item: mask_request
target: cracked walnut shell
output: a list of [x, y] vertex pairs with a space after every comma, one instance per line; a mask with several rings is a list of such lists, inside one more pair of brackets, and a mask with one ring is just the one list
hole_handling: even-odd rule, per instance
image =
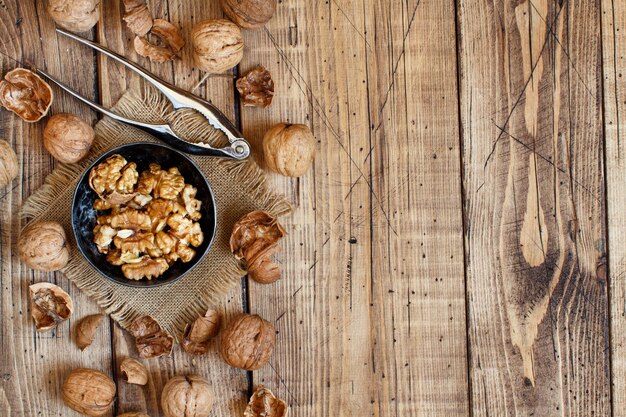
[[261, 385], [257, 389], [252, 396], [244, 413], [243, 417], [286, 417], [288, 412], [288, 406], [284, 401], [274, 396], [270, 390]]
[[42, 79], [36, 74], [29, 70], [21, 68], [16, 68], [5, 75], [4, 80], [0, 82], [0, 104], [17, 115], [23, 120], [30, 123], [36, 122], [43, 118], [48, 112], [54, 97], [51, 87]]
[[194, 59], [195, 65], [199, 68], [211, 73], [219, 73], [224, 72], [234, 67], [240, 62], [243, 57], [244, 47], [244, 41], [239, 27], [230, 21], [222, 19], [205, 20], [195, 25], [191, 33]]
[[36, 331], [41, 332], [50, 330], [54, 328], [60, 323], [68, 319], [73, 314], [73, 302], [70, 296], [62, 289], [56, 285], [46, 282], [30, 285], [29, 292], [31, 303], [31, 314], [35, 323]]
[[269, 169], [284, 176], [295, 177], [300, 177], [306, 174], [310, 167], [315, 157], [315, 139], [311, 131], [306, 125], [298, 124], [288, 124], [280, 123], [271, 128], [264, 136], [263, 141], [264, 158]]
[[62, 396], [64, 403], [77, 412], [90, 416], [97, 417], [107, 415], [115, 398], [116, 390], [116, 386], [113, 380], [105, 374], [97, 370], [84, 368], [79, 368], [72, 371], [63, 383], [62, 392]]
[[251, 70], [245, 75], [236, 81], [236, 87], [241, 97], [242, 102], [244, 106], [255, 106], [265, 108], [271, 104], [274, 94], [274, 84], [270, 72], [264, 67], [259, 65]]
[[170, 354], [173, 346], [173, 337], [161, 329], [157, 321], [150, 316], [144, 315], [135, 319], [129, 328], [130, 333], [135, 337], [136, 346], [140, 357], [145, 358], [152, 358]]
[[146, 369], [143, 364], [136, 360], [131, 358], [127, 358], [123, 360], [120, 366], [120, 370], [123, 378], [127, 383], [139, 385], [146, 385], [148, 381], [148, 373]]
[[164, 387], [161, 396], [161, 406], [166, 417], [207, 417], [210, 413], [214, 400], [212, 389], [209, 383], [204, 379], [196, 375], [188, 375], [184, 376], [177, 376], [169, 380]]
[[196, 355], [201, 355], [208, 352], [209, 343], [212, 338], [217, 335], [221, 322], [221, 315], [215, 310], [209, 309], [204, 316], [197, 319], [185, 329], [183, 340], [181, 344], [182, 348], [188, 353]]
[[56, 271], [65, 267], [69, 260], [69, 247], [64, 229], [61, 225], [55, 222], [45, 221], [30, 223], [21, 233], [18, 242], [18, 251], [20, 259], [32, 269], [48, 272]]
[[228, 364], [234, 367], [247, 370], [256, 370], [261, 368], [267, 364], [272, 354], [275, 344], [275, 329], [273, 325], [259, 316], [258, 315], [240, 314], [231, 321], [227, 327], [222, 333], [221, 338], [220, 351], [223, 358]]
[[117, 417], [150, 417], [150, 416], [142, 412], [125, 412], [125, 413], [117, 415]]
[[3, 187], [9, 184], [19, 173], [19, 168], [18, 163], [17, 156], [15, 152], [7, 141], [0, 139], [0, 187]]
[[59, 26], [73, 32], [86, 32], [95, 26], [100, 17], [100, 0], [48, 0], [48, 11], [52, 18]]
[[277, 0], [219, 0], [225, 14], [234, 22], [243, 28], [250, 29], [257, 29], [262, 27], [271, 19], [275, 12]]
[[53, 116], [49, 119], [43, 133], [43, 141], [45, 147], [56, 160], [65, 163], [73, 163], [77, 162], [87, 155], [91, 147], [95, 137], [94, 129], [90, 125], [74, 115], [67, 113], [61, 113]]
[[144, 0], [123, 0], [125, 8], [125, 12], [123, 19], [126, 23], [129, 29], [137, 36], [144, 36], [149, 33], [153, 25], [153, 18]]
[[[149, 58], [151, 61], [161, 63], [168, 61], [174, 60], [185, 45], [184, 39], [179, 28], [171, 23], [162, 19], [155, 19], [152, 26], [148, 37], [136, 36], [134, 42], [134, 47], [136, 52], [140, 55]], [[151, 40], [151, 36], [162, 44], [162, 46]]]
[[95, 314], [84, 317], [78, 324], [76, 330], [76, 343], [79, 348], [83, 350], [91, 344], [95, 338], [95, 334], [104, 317], [104, 314]]

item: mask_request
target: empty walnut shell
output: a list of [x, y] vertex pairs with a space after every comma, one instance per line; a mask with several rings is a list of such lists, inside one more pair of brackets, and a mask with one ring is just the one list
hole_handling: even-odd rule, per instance
[[96, 370], [84, 368], [79, 368], [72, 371], [64, 382], [62, 389], [62, 396], [64, 403], [77, 412], [90, 416], [98, 417], [108, 414], [115, 398], [116, 390], [116, 386], [113, 380], [105, 374]]
[[18, 68], [7, 73], [0, 85], [0, 104], [17, 115], [23, 120], [30, 123], [37, 122], [46, 115], [53, 100], [53, 93], [51, 87], [37, 75], [28, 69]]
[[284, 401], [274, 396], [270, 390], [261, 385], [257, 389], [252, 396], [244, 413], [243, 417], [285, 417], [288, 412], [288, 406]]
[[311, 131], [306, 125], [298, 124], [288, 124], [280, 123], [271, 128], [264, 136], [263, 140], [264, 158], [269, 169], [284, 176], [299, 177], [307, 173], [315, 157], [315, 139]]
[[20, 259], [32, 269], [49, 272], [58, 270], [66, 266], [69, 260], [69, 246], [67, 242], [65, 231], [61, 225], [55, 222], [45, 221], [30, 223], [21, 233], [18, 242], [18, 251]]
[[9, 184], [19, 173], [19, 169], [17, 157], [15, 152], [7, 141], [3, 140], [0, 140], [0, 187], [3, 187]]
[[275, 341], [275, 329], [273, 325], [259, 316], [258, 315], [240, 314], [231, 321], [227, 327], [222, 333], [221, 338], [220, 351], [223, 358], [228, 364], [234, 367], [247, 370], [256, 370], [261, 368], [267, 364], [273, 352]]
[[236, 87], [241, 97], [242, 102], [244, 106], [254, 106], [264, 108], [268, 107], [271, 103], [274, 95], [274, 84], [270, 72], [264, 67], [259, 65], [251, 70], [244, 76], [240, 78], [236, 81]]
[[123, 0], [125, 8], [125, 12], [123, 19], [126, 23], [129, 29], [136, 35], [141, 37], [147, 35], [152, 27], [153, 23], [152, 15], [147, 6], [145, 0]]
[[257, 29], [262, 27], [271, 19], [275, 12], [277, 0], [220, 0], [222, 8], [225, 14], [238, 25], [247, 29]]
[[195, 65], [199, 68], [211, 73], [221, 73], [234, 67], [240, 62], [243, 57], [244, 47], [244, 41], [239, 27], [230, 21], [222, 19], [215, 20], [206, 20], [198, 23], [193, 29], [191, 33]]
[[142, 412], [126, 412], [122, 414], [118, 414], [117, 417], [150, 417], [150, 416]]
[[190, 354], [201, 355], [208, 352], [209, 344], [210, 340], [218, 333], [221, 322], [221, 315], [215, 310], [209, 309], [203, 317], [199, 317], [195, 322], [187, 326], [184, 335], [183, 340], [181, 344], [183, 349]]
[[79, 348], [83, 350], [90, 345], [93, 341], [95, 337], [96, 332], [104, 317], [104, 314], [95, 314], [84, 317], [78, 324], [76, 330], [76, 343]]
[[94, 129], [90, 125], [75, 115], [67, 113], [61, 113], [53, 116], [49, 119], [43, 132], [44, 146], [54, 158], [63, 163], [73, 163], [77, 162], [86, 156], [91, 147], [95, 137]]
[[164, 387], [161, 396], [161, 404], [165, 417], [207, 417], [210, 413], [214, 400], [211, 386], [206, 380], [196, 375], [189, 375], [185, 376], [177, 376], [169, 380]]
[[151, 61], [160, 63], [173, 60], [177, 57], [180, 50], [184, 47], [185, 43], [179, 28], [169, 22], [162, 19], [155, 19], [151, 29], [150, 34], [157, 38], [164, 46], [158, 45], [145, 37], [137, 36], [134, 41], [134, 47], [136, 52], [141, 56], [148, 57]]
[[120, 370], [125, 381], [131, 384], [142, 385], [146, 385], [148, 381], [148, 373], [146, 369], [143, 364], [136, 360], [131, 358], [127, 358], [123, 360], [120, 366]]
[[140, 357], [145, 358], [152, 358], [170, 354], [173, 346], [173, 337], [161, 329], [157, 321], [149, 316], [145, 315], [137, 318], [131, 325], [129, 330], [135, 338], [136, 346]]
[[50, 330], [54, 328], [60, 323], [70, 318], [73, 312], [73, 302], [68, 293], [56, 285], [45, 282], [34, 284], [29, 287], [29, 293], [31, 304], [31, 314], [35, 323], [36, 331], [41, 332]]
[[56, 23], [63, 28], [75, 32], [86, 32], [95, 26], [100, 17], [100, 0], [48, 0], [48, 12]]

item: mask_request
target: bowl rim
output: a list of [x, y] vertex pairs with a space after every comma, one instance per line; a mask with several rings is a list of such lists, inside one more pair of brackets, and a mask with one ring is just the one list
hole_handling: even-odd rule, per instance
[[[174, 283], [189, 273], [203, 261], [214, 243], [217, 233], [218, 211], [213, 190], [206, 176], [195, 161], [184, 153], [162, 143], [142, 141], [124, 144], [110, 149], [106, 151], [96, 158], [85, 170], [79, 178], [72, 196], [71, 215], [72, 232], [76, 245], [84, 260], [99, 274], [112, 282], [128, 287], [149, 289]], [[213, 232], [206, 248], [199, 256], [196, 262], [186, 271], [177, 276], [173, 277], [166, 281], [160, 281], [156, 278], [146, 284], [143, 277], [141, 280], [128, 280], [128, 282], [117, 279], [106, 274], [86, 255], [84, 250], [78, 242], [76, 229], [77, 223], [75, 218], [74, 209], [78, 193], [79, 187], [94, 166], [113, 154], [123, 149], [137, 146], [154, 146], [166, 149], [177, 154], [188, 161], [200, 174], [209, 192], [208, 193], [213, 204]]]

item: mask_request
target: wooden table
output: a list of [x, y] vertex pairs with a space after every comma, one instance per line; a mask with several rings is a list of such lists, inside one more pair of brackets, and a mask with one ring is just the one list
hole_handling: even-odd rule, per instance
[[[486, 0], [328, 1], [283, 1], [265, 30], [245, 32], [246, 57], [232, 74], [211, 77], [193, 91], [207, 97], [240, 125], [258, 153], [263, 132], [279, 121], [309, 124], [318, 140], [314, 170], [299, 180], [270, 175], [271, 183], [294, 203], [297, 210], [284, 221], [289, 233], [281, 257], [285, 277], [268, 287], [244, 281], [218, 306], [228, 317], [245, 309], [261, 315], [277, 325], [277, 346], [269, 366], [250, 374], [227, 367], [214, 349], [205, 357], [192, 358], [176, 347], [172, 357], [146, 361], [152, 378], [146, 388], [121, 383], [119, 361], [135, 353], [132, 338], [111, 320], [102, 326], [93, 345], [82, 354], [72, 342], [74, 319], [50, 333], [36, 334], [30, 316], [26, 290], [33, 282], [52, 281], [67, 289], [75, 301], [77, 319], [100, 309], [60, 274], [36, 273], [20, 264], [14, 251], [21, 223], [17, 215], [22, 200], [40, 186], [55, 164], [41, 143], [43, 123], [24, 124], [7, 111], [0, 111], [0, 136], [10, 140], [21, 162], [21, 178], [0, 192], [2, 315], [0, 410], [2, 416], [75, 416], [61, 401], [61, 384], [70, 369], [80, 366], [102, 369], [118, 381], [119, 396], [113, 414], [138, 409], [158, 417], [161, 387], [173, 375], [196, 372], [212, 381], [217, 399], [212, 416], [241, 416], [251, 387], [264, 383], [291, 405], [291, 416], [610, 416], [626, 416], [626, 325], [624, 298], [626, 287], [626, 152], [620, 139], [626, 129], [626, 2], [621, 0], [497, 1]], [[113, 62], [54, 34], [54, 25], [40, 0], [0, 0], [0, 51], [47, 68], [84, 94], [110, 106], [127, 90], [143, 88], [139, 78]], [[151, 64], [132, 52], [119, 0], [103, 0], [103, 17], [91, 36], [185, 89], [194, 89], [204, 74], [190, 67], [189, 47], [175, 64]], [[276, 96], [269, 110], [241, 108], [232, 77], [260, 63], [270, 69], [276, 82]], [[187, 39], [195, 21], [223, 16], [215, 0], [152, 0], [152, 12], [181, 26]], [[66, 95], [58, 93], [51, 112], [70, 111], [94, 122], [98, 116]], [[2, 73], [16, 65], [4, 59]]]

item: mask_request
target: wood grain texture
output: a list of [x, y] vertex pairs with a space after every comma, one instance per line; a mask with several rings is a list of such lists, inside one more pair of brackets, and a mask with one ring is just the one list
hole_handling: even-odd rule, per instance
[[[83, 317], [100, 311], [97, 305], [57, 273], [46, 274], [32, 271], [19, 262], [15, 248], [21, 227], [18, 212], [22, 201], [41, 185], [54, 166], [54, 161], [43, 147], [42, 132], [45, 123], [27, 124], [3, 108], [0, 112], [0, 136], [9, 141], [17, 153], [21, 168], [19, 177], [9, 186], [0, 190], [0, 255], [2, 286], [2, 325], [0, 363], [0, 414], [4, 416], [45, 416], [60, 415], [73, 417], [79, 415], [63, 405], [61, 398], [61, 385], [70, 370], [79, 366], [94, 368], [110, 373], [111, 356], [110, 341], [110, 325], [107, 320], [99, 329], [94, 344], [99, 348], [89, 348], [81, 353], [74, 343], [74, 324]], [[56, 37], [53, 23], [38, 1], [7, 1], [0, 1], [0, 51], [14, 58], [37, 65], [60, 77], [87, 96], [94, 95], [95, 67], [92, 53], [86, 48], [71, 47], [68, 41]], [[65, 289], [74, 300], [75, 310], [71, 319], [50, 332], [37, 334], [32, 323], [28, 298], [28, 285], [44, 281], [54, 282]], [[89, 122], [96, 118], [89, 110], [55, 89], [56, 98], [49, 113], [72, 112]], [[16, 67], [16, 62], [2, 56], [2, 74]]]
[[457, 97], [454, 2], [352, 2], [339, 0], [326, 3], [295, 2], [282, 4], [264, 32], [245, 32], [248, 49], [241, 67], [242, 73], [259, 63], [269, 68], [277, 84], [274, 101], [270, 109], [241, 108], [243, 133], [254, 142], [255, 151], [260, 152], [263, 133], [276, 122], [305, 123], [311, 127], [318, 142], [318, 155], [312, 172], [297, 180], [272, 175], [273, 184], [291, 198], [297, 210], [284, 220], [289, 234], [283, 245], [283, 279], [273, 286], [250, 283], [250, 309], [276, 324], [279, 342], [270, 366], [254, 373], [254, 384], [265, 383], [289, 403], [296, 416], [339, 415], [468, 415], [462, 225]]
[[543, 0], [504, 2], [459, 1], [461, 118], [462, 122], [469, 314], [470, 366], [472, 406], [474, 416], [513, 415], [610, 415], [608, 307], [605, 261], [604, 177], [601, 102], [601, 55], [598, 1], [558, 2]]
[[626, 151], [623, 142], [626, 132], [626, 83], [623, 78], [626, 73], [626, 2], [603, 0], [602, 5], [602, 24], [604, 106], [604, 123], [606, 150], [606, 164], [608, 236], [610, 300], [612, 377], [613, 417], [626, 416], [626, 309], [625, 305], [626, 287], [624, 280], [626, 273], [626, 217], [624, 210], [626, 203], [626, 196], [624, 192], [624, 183], [626, 176]]

